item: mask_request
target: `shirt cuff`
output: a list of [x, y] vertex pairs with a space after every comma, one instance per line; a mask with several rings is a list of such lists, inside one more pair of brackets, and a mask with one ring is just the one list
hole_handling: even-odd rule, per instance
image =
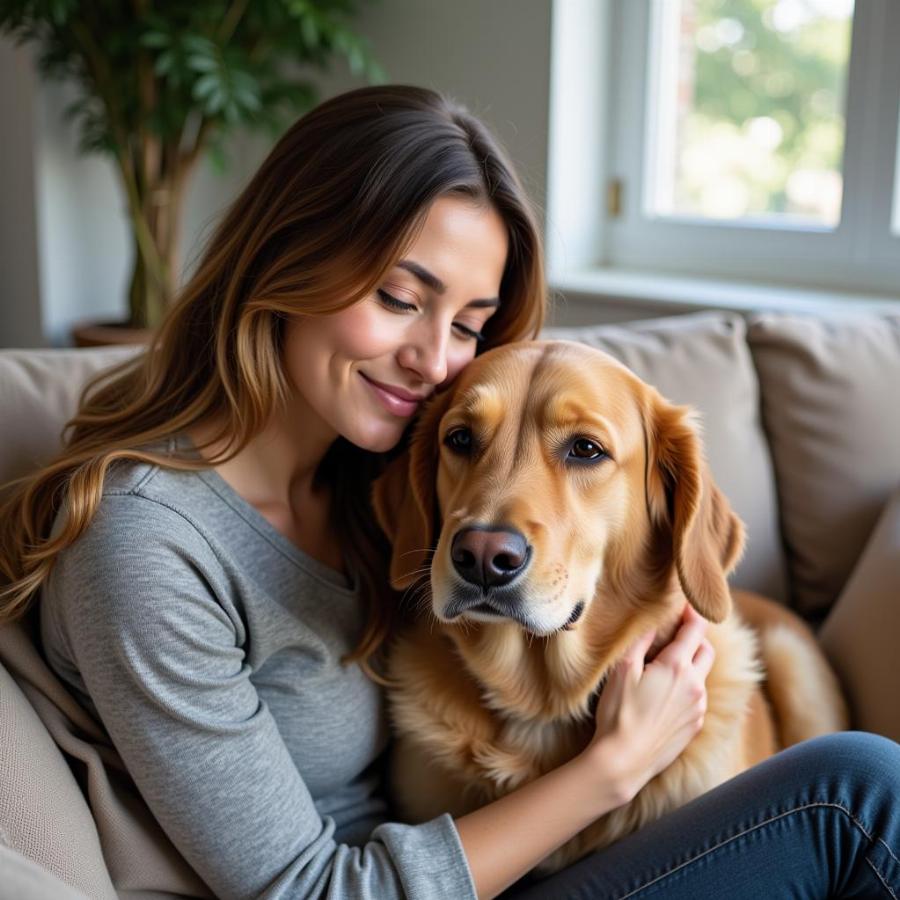
[[372, 832], [371, 839], [383, 841], [394, 860], [407, 897], [411, 900], [432, 900], [436, 897], [450, 897], [462, 900], [477, 900], [475, 887], [454, 819], [448, 812], [420, 825], [389, 823], [381, 824]]

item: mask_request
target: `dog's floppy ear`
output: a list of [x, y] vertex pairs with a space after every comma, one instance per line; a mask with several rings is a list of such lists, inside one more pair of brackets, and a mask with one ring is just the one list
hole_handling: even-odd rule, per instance
[[397, 590], [405, 589], [426, 573], [430, 560], [437, 527], [436, 480], [439, 451], [437, 431], [440, 420], [449, 405], [451, 389], [430, 400], [414, 428], [408, 449], [393, 460], [372, 485], [372, 503], [377, 522], [392, 544], [392, 550], [389, 574], [391, 586]]
[[648, 511], [653, 523], [671, 528], [674, 560], [682, 590], [697, 611], [710, 621], [719, 622], [725, 619], [731, 610], [731, 597], [726, 577], [736, 564], [744, 548], [744, 525], [713, 481], [703, 453], [690, 408], [672, 406], [653, 390], [645, 417], [648, 456], [646, 485]]

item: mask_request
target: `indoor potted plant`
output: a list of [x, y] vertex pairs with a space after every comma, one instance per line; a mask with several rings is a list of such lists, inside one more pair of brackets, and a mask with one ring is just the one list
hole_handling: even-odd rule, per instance
[[316, 88], [308, 76], [310, 68], [324, 70], [335, 56], [344, 56], [353, 72], [373, 81], [385, 80], [383, 72], [372, 59], [367, 41], [349, 27], [358, 0], [196, 0], [153, 4], [150, 0], [0, 0], [0, 30], [20, 43], [35, 42], [41, 74], [76, 80], [81, 94], [65, 113], [79, 122], [81, 151], [110, 154], [123, 186], [135, 251], [126, 322], [111, 327], [112, 339], [82, 331], [76, 344], [143, 340], [159, 322], [177, 287], [180, 273], [178, 246], [186, 188], [197, 161], [209, 150], [221, 164], [224, 138], [238, 127], [269, 130], [273, 137], [318, 100]]

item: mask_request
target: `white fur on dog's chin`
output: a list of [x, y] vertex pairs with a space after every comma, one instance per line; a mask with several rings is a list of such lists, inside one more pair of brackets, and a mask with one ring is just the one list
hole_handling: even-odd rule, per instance
[[[527, 615], [521, 620], [498, 614], [493, 614], [475, 610], [469, 610], [452, 619], [446, 617], [445, 612], [450, 602], [450, 591], [443, 592], [436, 590], [432, 580], [432, 612], [441, 623], [459, 625], [468, 622], [476, 622], [488, 624], [514, 623], [534, 637], [548, 637], [555, 634], [573, 630], [575, 626], [567, 629], [566, 625], [579, 600], [572, 600], [568, 609], [563, 609], [558, 613], [550, 611], [542, 615]], [[529, 598], [525, 607], [532, 607], [536, 604]], [[576, 626], [585, 618], [583, 612]], [[554, 605], [559, 609], [562, 605], [557, 601]]]

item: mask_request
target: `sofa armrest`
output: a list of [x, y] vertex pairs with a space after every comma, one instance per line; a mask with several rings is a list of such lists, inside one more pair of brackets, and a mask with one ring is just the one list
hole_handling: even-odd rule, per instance
[[900, 636], [900, 486], [888, 501], [849, 580], [819, 632], [820, 640], [844, 687], [850, 707], [854, 727], [878, 733], [900, 742], [900, 650], [897, 643]]
[[0, 900], [88, 900], [88, 896], [63, 881], [33, 861], [0, 843]]

